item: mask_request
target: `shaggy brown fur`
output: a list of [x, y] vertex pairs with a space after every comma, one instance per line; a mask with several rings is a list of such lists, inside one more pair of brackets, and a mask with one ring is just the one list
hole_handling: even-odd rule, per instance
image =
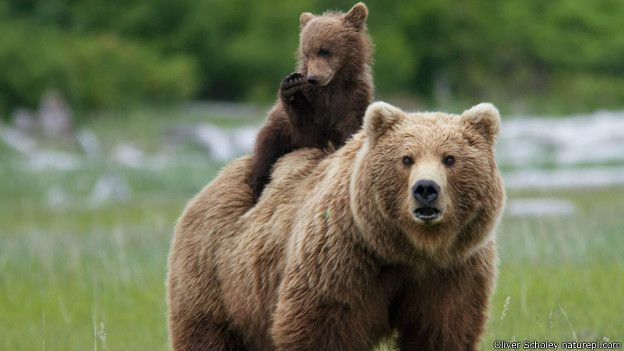
[[[503, 205], [504, 193], [494, 156], [494, 145], [500, 118], [497, 110], [490, 104], [478, 105], [458, 116], [439, 113], [407, 114], [385, 103], [374, 103], [366, 113], [363, 130], [338, 151], [328, 156], [318, 149], [299, 150], [283, 157], [276, 163], [272, 181], [255, 207], [249, 209], [254, 199], [246, 183], [251, 163], [249, 156], [233, 161], [189, 203], [177, 225], [169, 260], [168, 287], [170, 336], [174, 350], [369, 350], [394, 332], [398, 334], [397, 345], [402, 350], [476, 350], [486, 321], [488, 301], [495, 280], [497, 257], [493, 232]], [[440, 209], [440, 217], [422, 220], [415, 209], [420, 206], [413, 196], [414, 185], [424, 178], [433, 179], [440, 184], [439, 198], [428, 205]], [[454, 156], [455, 163], [448, 162], [449, 156]]]
[[278, 158], [291, 151], [302, 147], [326, 148], [330, 142], [332, 147], [339, 147], [360, 128], [363, 115], [366, 108], [372, 100], [373, 84], [370, 67], [372, 50], [365, 23], [368, 11], [364, 4], [358, 3], [347, 13], [329, 12], [317, 17], [309, 13], [303, 13], [300, 18], [301, 30], [297, 71], [285, 78], [281, 85], [276, 104], [270, 112], [266, 123], [257, 136], [254, 152], [250, 181], [256, 200], [260, 196], [265, 185], [269, 181], [271, 168]]

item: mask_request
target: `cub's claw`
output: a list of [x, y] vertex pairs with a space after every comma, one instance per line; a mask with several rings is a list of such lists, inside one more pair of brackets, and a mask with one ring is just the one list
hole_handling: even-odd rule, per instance
[[306, 78], [301, 74], [296, 72], [288, 75], [281, 83], [280, 90], [282, 97], [286, 102], [290, 102], [294, 100], [294, 95], [298, 92], [302, 91], [306, 83]]

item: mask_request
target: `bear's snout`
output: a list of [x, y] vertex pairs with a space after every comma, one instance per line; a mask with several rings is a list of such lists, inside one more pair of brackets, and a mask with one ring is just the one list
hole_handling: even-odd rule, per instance
[[315, 75], [309, 75], [308, 77], [307, 75], [307, 80], [310, 84], [315, 85], [318, 83], [318, 77]]
[[420, 180], [412, 187], [412, 194], [416, 201], [422, 206], [427, 207], [431, 206], [438, 197], [438, 195], [440, 192], [440, 187], [435, 181], [429, 180]]

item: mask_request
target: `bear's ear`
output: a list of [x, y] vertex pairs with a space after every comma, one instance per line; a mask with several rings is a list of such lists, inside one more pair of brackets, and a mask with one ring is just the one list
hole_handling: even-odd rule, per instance
[[305, 12], [301, 14], [300, 19], [300, 28], [304, 28], [307, 23], [314, 18], [314, 15], [311, 13], [309, 12]]
[[475, 131], [480, 134], [486, 139], [488, 143], [492, 144], [494, 143], [499, 132], [501, 118], [498, 110], [492, 103], [481, 103], [463, 112], [461, 116], [463, 122], [471, 131]]
[[366, 21], [368, 15], [368, 11], [367, 7], [364, 3], [360, 2], [355, 5], [350, 9], [348, 13], [345, 14], [344, 19], [354, 27], [359, 30], [362, 29]]
[[378, 139], [391, 127], [400, 120], [403, 113], [401, 110], [387, 103], [380, 101], [370, 104], [365, 113], [363, 122], [363, 126], [370, 141], [372, 147]]

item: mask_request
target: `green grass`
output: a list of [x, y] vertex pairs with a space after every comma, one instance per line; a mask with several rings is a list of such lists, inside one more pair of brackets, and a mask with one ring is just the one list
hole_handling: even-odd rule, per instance
[[[89, 192], [80, 189], [80, 182], [93, 186], [97, 178], [94, 171], [78, 171], [69, 173], [51, 172], [44, 174], [1, 174], [0, 179], [7, 185], [0, 192], [0, 350], [30, 350], [43, 349], [52, 350], [80, 350], [89, 349], [110, 350], [150, 350], [167, 349], [164, 295], [164, 284], [166, 257], [173, 224], [188, 198], [213, 176], [216, 168], [207, 166], [194, 170], [180, 170], [163, 175], [141, 174], [137, 171], [123, 173], [134, 191], [130, 202], [91, 208], [86, 200]], [[75, 203], [59, 208], [52, 208], [47, 204], [46, 192], [42, 191], [44, 183], [62, 187], [72, 194]], [[174, 181], [187, 178], [195, 180], [195, 185]]]
[[[141, 177], [131, 174], [127, 175], [136, 191], [130, 203], [91, 208], [81, 206], [59, 209], [48, 208], [38, 190], [25, 186], [44, 180], [69, 186], [82, 177], [94, 180], [93, 175], [83, 171], [63, 174], [19, 176], [2, 175], [3, 180], [20, 179], [15, 188], [2, 187], [0, 222], [2, 249], [0, 258], [0, 348], [6, 350], [62, 350], [158, 350], [167, 348], [164, 287], [166, 256], [173, 224], [188, 198], [214, 175], [215, 168], [206, 166], [191, 178], [198, 183], [182, 185], [173, 180], [189, 178], [189, 172], [181, 171], [174, 176], [164, 176], [162, 182], [148, 180], [140, 187]], [[494, 339], [569, 340], [603, 339], [621, 340], [624, 327], [624, 269], [622, 228], [624, 205], [617, 201], [624, 197], [620, 188], [597, 193], [574, 193], [558, 194], [574, 201], [580, 209], [576, 216], [563, 218], [503, 219], [498, 234], [501, 259], [499, 279], [492, 303], [490, 324], [482, 346], [486, 350]]]
[[[215, 175], [220, 165], [208, 162], [159, 171], [133, 170], [95, 162], [82, 169], [64, 172], [50, 171], [35, 173], [16, 170], [6, 157], [10, 153], [4, 149], [0, 175], [0, 339], [0, 350], [164, 350], [168, 348], [166, 322], [165, 288], [166, 258], [173, 227], [187, 200]], [[491, 306], [491, 316], [481, 349], [490, 350], [493, 340], [594, 340], [606, 337], [613, 341], [623, 341], [624, 334], [624, 188], [613, 188], [600, 191], [574, 191], [532, 194], [510, 193], [509, 198], [540, 196], [553, 196], [573, 201], [578, 208], [577, 214], [569, 217], [517, 218], [504, 217], [497, 232], [501, 259], [499, 277]], [[133, 191], [129, 202], [109, 204], [96, 208], [90, 206], [88, 199], [94, 184], [105, 170], [126, 178]], [[136, 127], [120, 128], [102, 121], [93, 126], [105, 144], [130, 138], [141, 146], [156, 144], [148, 134], [159, 135], [167, 124], [158, 119], [137, 137], [133, 132], [143, 122], [129, 121]], [[47, 198], [50, 187], [62, 188], [69, 200], [65, 206], [49, 205]]]
[[[572, 217], [561, 217], [529, 219], [504, 218], [498, 230], [498, 238], [501, 260], [499, 278], [492, 304], [490, 321], [487, 335], [481, 347], [487, 350], [494, 340], [551, 340], [555, 341], [588, 340], [601, 340], [605, 337], [613, 341], [624, 341], [624, 335], [624, 236], [623, 199], [624, 189], [605, 189], [597, 192], [587, 191], [548, 194], [573, 201], [580, 210]], [[522, 194], [510, 194], [511, 199]]]

